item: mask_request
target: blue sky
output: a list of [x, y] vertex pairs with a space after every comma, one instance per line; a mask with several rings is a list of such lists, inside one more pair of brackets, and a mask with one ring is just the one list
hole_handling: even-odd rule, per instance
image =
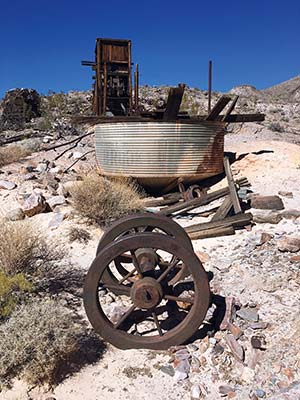
[[207, 64], [209, 59], [213, 59], [213, 90], [227, 91], [234, 86], [246, 83], [251, 84], [260, 89], [280, 82], [300, 74], [300, 0], [201, 1], [153, 0], [144, 1], [97, 0], [74, 1], [64, 0], [0, 0], [0, 25], [1, 51], [0, 74], [0, 98], [9, 88], [20, 87], [32, 87], [43, 93], [54, 91], [85, 90], [91, 88], [91, 68], [80, 66], [80, 60], [93, 60], [95, 37], [128, 38], [133, 40], [133, 61], [140, 64], [141, 84], [158, 85], [164, 84], [173, 85], [183, 82], [192, 87], [207, 88]]

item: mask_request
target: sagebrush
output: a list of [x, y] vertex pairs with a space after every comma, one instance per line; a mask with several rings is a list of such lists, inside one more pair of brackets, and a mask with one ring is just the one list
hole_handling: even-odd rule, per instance
[[79, 349], [79, 339], [83, 332], [83, 328], [74, 322], [74, 318], [66, 308], [58, 302], [53, 300], [35, 300], [35, 302], [20, 306], [11, 316], [8, 321], [0, 325], [0, 381], [8, 385], [15, 376], [24, 378], [29, 383], [34, 384], [53, 383], [58, 379], [57, 375], [62, 363], [73, 355]]
[[140, 193], [136, 185], [126, 180], [110, 180], [95, 174], [89, 174], [80, 181], [76, 182], [73, 186], [70, 191], [73, 201], [74, 208], [83, 216], [99, 224], [104, 224], [125, 215], [140, 211], [143, 209], [143, 204]]
[[61, 248], [53, 243], [48, 241], [39, 230], [24, 221], [12, 222], [1, 221], [0, 226], [0, 268], [6, 275], [14, 275], [18, 273], [22, 273], [26, 275], [35, 276], [42, 276], [46, 273], [64, 257], [64, 253]]
[[30, 155], [30, 151], [24, 147], [23, 146], [15, 145], [11, 145], [9, 146], [0, 148], [0, 167], [16, 162], [25, 157], [29, 155]]

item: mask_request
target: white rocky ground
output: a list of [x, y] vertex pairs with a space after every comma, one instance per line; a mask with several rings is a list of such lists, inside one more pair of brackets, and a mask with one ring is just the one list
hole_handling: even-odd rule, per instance
[[[265, 136], [257, 133], [255, 138], [246, 130], [241, 130], [239, 134], [226, 135], [226, 150], [242, 155], [232, 166], [235, 176], [246, 176], [251, 183], [253, 192], [263, 194], [280, 194], [286, 209], [276, 214], [276, 224], [265, 223], [257, 224], [250, 230], [242, 229], [233, 236], [193, 241], [194, 247], [203, 261], [206, 269], [215, 273], [211, 285], [213, 293], [228, 297], [233, 297], [243, 312], [234, 317], [234, 324], [241, 328], [242, 334], [237, 341], [238, 348], [243, 347], [245, 354], [244, 362], [237, 360], [228, 344], [229, 331], [225, 330], [216, 333], [214, 337], [199, 339], [187, 345], [184, 353], [190, 367], [185, 379], [177, 381], [174, 375], [173, 361], [179, 357], [178, 353], [141, 350], [121, 351], [109, 345], [99, 361], [86, 367], [51, 390], [34, 388], [29, 389], [23, 382], [17, 380], [11, 390], [0, 394], [0, 399], [7, 400], [28, 399], [41, 400], [50, 399], [64, 400], [95, 399], [152, 400], [203, 398], [210, 400], [233, 398], [241, 400], [262, 398], [295, 400], [300, 398], [300, 322], [299, 317], [300, 305], [300, 251], [294, 253], [279, 251], [280, 241], [291, 236], [300, 238], [300, 146], [282, 141], [266, 140]], [[97, 243], [102, 234], [101, 229], [86, 225], [74, 215], [70, 205], [64, 204], [56, 207], [54, 211], [33, 216], [27, 221], [46, 231], [48, 235], [63, 243], [70, 251], [70, 261], [87, 270], [94, 256]], [[0, 213], [6, 215], [9, 210], [15, 209], [23, 192], [38, 186], [47, 199], [52, 197], [50, 185], [30, 181], [22, 182], [27, 172], [23, 167], [37, 164], [45, 158], [52, 160], [55, 154], [41, 152], [33, 155], [22, 162], [4, 167], [0, 178], [16, 183], [17, 187], [11, 190], [0, 189]], [[87, 244], [69, 243], [67, 239], [68, 228], [75, 225], [83, 227], [91, 233], [92, 238]], [[250, 340], [256, 334], [266, 343], [263, 350], [252, 348]], [[64, 220], [55, 227], [49, 227], [49, 223], [57, 213], [64, 215]], [[200, 219], [196, 218], [190, 219], [178, 219], [177, 222], [185, 226], [195, 223]], [[67, 156], [57, 161], [56, 166], [61, 168], [71, 163]], [[73, 179], [77, 174], [61, 175], [56, 172], [56, 176], [63, 176], [62, 182]], [[261, 215], [261, 211], [251, 210], [256, 215]], [[80, 162], [77, 171], [84, 166], [84, 162]], [[93, 144], [87, 141], [86, 147]], [[44, 174], [36, 174], [38, 178]]]

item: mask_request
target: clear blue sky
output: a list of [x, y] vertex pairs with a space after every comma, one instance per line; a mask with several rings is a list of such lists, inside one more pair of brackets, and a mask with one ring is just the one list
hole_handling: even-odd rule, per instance
[[225, 91], [236, 85], [250, 83], [260, 89], [280, 82], [300, 74], [300, 0], [238, 0], [193, 1], [161, 0], [136, 1], [124, 0], [99, 1], [91, 0], [78, 1], [62, 0], [0, 0], [0, 23], [1, 51], [0, 74], [0, 98], [9, 88], [20, 87], [32, 87], [45, 94], [50, 90], [61, 91], [90, 89], [92, 81], [90, 68], [80, 66], [80, 60], [93, 60], [95, 41], [95, 37], [128, 38], [133, 40], [133, 61], [140, 63], [141, 83], [153, 85], [185, 83], [192, 87], [207, 88], [207, 65], [209, 58], [214, 61], [213, 89]]

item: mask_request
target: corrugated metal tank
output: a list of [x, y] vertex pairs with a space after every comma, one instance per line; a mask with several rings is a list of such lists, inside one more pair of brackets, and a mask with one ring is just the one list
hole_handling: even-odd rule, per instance
[[147, 122], [142, 121], [138, 122], [108, 122], [97, 125], [95, 131], [96, 157], [101, 173], [108, 176], [121, 176], [137, 178], [140, 183], [146, 187], [159, 190], [179, 178], [183, 178], [183, 182], [192, 183], [211, 176], [216, 175], [223, 171], [223, 160], [225, 124], [221, 122], [201, 121], [195, 123], [179, 122]]

